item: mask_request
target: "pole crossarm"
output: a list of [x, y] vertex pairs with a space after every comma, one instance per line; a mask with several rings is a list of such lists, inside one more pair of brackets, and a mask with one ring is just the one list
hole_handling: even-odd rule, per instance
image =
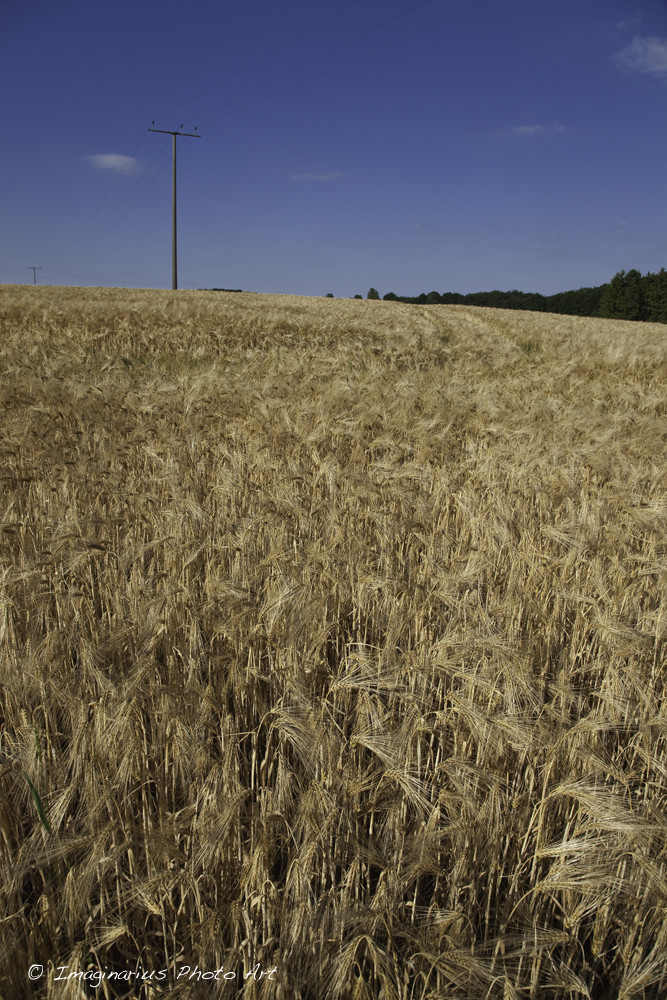
[[152, 127], [147, 130], [149, 131], [172, 135], [172, 289], [176, 290], [178, 286], [177, 271], [177, 208], [176, 185], [176, 140], [177, 136], [201, 138], [198, 133], [185, 133], [180, 130], [163, 130]]
[[199, 133], [185, 133], [181, 131], [175, 130], [164, 130], [153, 128], [149, 128], [148, 131], [159, 132], [165, 134], [169, 134], [174, 136], [178, 136], [202, 138]]

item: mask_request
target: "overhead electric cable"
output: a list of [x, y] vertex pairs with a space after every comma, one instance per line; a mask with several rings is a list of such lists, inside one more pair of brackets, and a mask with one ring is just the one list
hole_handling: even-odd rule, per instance
[[247, 111], [257, 105], [321, 78], [362, 60], [442, 24], [490, 2], [492, 0], [479, 0], [473, 3], [410, 33], [404, 35], [353, 58], [275, 92], [267, 95], [247, 105], [224, 112], [212, 119], [209, 125], [223, 118]]
[[[164, 155], [169, 145], [167, 140], [155, 156], [129, 190], [105, 219], [87, 238], [75, 254], [71, 257], [71, 261], [75, 261], [94, 237], [106, 226], [109, 221], [142, 181], [145, 180], [154, 164]], [[144, 192], [162, 172], [169, 163], [169, 156], [156, 172], [150, 176], [145, 187], [137, 196], [111, 224], [103, 235], [104, 236], [115, 226]]]
[[145, 138], [145, 131], [144, 131], [124, 166], [116, 175], [106, 192], [102, 197], [94, 209], [89, 215], [84, 223], [61, 252], [59, 257], [64, 257], [70, 248], [79, 238], [91, 222], [113, 190], [120, 179], [126, 172], [130, 164], [134, 159], [135, 155]]
[[[378, 31], [390, 24], [407, 16], [416, 10], [435, 1], [433, 0], [421, 0], [417, 4], [346, 41], [309, 60], [245, 93], [222, 103], [186, 121], [198, 121], [235, 102], [253, 95], [263, 89], [282, 80], [300, 70], [305, 68]], [[483, 3], [489, 0], [482, 0]]]
[[61, 277], [72, 277], [88, 281], [101, 282], [105, 284], [112, 283], [113, 286], [122, 287], [127, 286], [140, 288], [149, 287], [144, 283], [133, 282], [122, 279], [102, 278], [98, 276], [82, 275], [77, 273], [57, 271], [49, 269], [45, 269], [48, 274], [52, 274]]
[[[353, 0], [332, 14], [261, 56], [257, 59], [231, 74], [195, 96], [158, 115], [155, 120], [163, 118], [205, 96], [209, 93], [253, 68], [272, 56], [283, 50], [351, 8], [363, 0]], [[194, 118], [187, 121], [194, 121]]]

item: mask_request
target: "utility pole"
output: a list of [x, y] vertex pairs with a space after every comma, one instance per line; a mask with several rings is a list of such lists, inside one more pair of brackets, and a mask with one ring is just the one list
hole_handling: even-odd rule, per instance
[[33, 282], [35, 286], [36, 284], [36, 270], [41, 269], [43, 268], [36, 266], [27, 266], [27, 269], [29, 269], [33, 270]]
[[172, 174], [172, 289], [176, 290], [178, 286], [177, 277], [177, 208], [176, 185], [176, 139], [177, 135], [198, 138], [202, 137], [195, 131], [194, 133], [184, 133], [181, 131], [163, 130], [152, 128], [147, 130], [172, 135], [173, 140], [172, 147], [172, 159], [173, 163]]

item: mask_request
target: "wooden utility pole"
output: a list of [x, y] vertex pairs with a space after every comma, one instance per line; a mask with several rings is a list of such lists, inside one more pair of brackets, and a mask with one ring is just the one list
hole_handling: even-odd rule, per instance
[[33, 270], [33, 282], [35, 286], [36, 284], [36, 270], [41, 269], [43, 269], [41, 267], [37, 266], [27, 266], [27, 269], [29, 269]]
[[176, 136], [182, 136], [200, 138], [201, 136], [197, 133], [184, 133], [181, 131], [163, 130], [152, 128], [147, 130], [172, 135], [173, 139], [172, 148], [172, 159], [173, 163], [172, 174], [172, 289], [176, 290], [178, 286], [177, 277], [177, 222], [176, 169]]

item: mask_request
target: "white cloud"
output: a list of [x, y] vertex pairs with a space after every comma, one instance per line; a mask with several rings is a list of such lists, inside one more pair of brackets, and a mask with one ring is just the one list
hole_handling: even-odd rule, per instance
[[616, 27], [618, 31], [625, 31], [633, 27], [637, 27], [642, 21], [641, 15], [637, 15], [625, 20], [623, 20], [617, 23]]
[[316, 173], [294, 174], [292, 176], [292, 181], [310, 181], [323, 182], [339, 180], [345, 175], [340, 172], [331, 172], [329, 173]]
[[537, 124], [539, 125], [526, 125], [516, 126], [510, 129], [510, 134], [514, 136], [529, 136], [541, 134], [545, 131], [544, 126]]
[[649, 36], [645, 37], [635, 36], [632, 42], [612, 58], [618, 67], [625, 70], [649, 74], [656, 77], [667, 77], [667, 39], [663, 39], [656, 36]]
[[139, 161], [131, 157], [120, 154], [109, 153], [103, 154], [96, 154], [86, 157], [97, 169], [109, 170], [118, 173], [134, 173], [140, 169], [140, 165]]
[[557, 134], [565, 131], [565, 126], [559, 123], [553, 123], [548, 125], [538, 124], [532, 124], [518, 125], [505, 130], [500, 130], [495, 134], [505, 137], [517, 137], [519, 138], [550, 134]]
[[567, 245], [562, 242], [558, 242], [558, 236], [555, 234], [549, 234], [547, 238], [547, 242], [541, 243], [535, 243], [534, 246], [537, 249], [553, 250], [558, 249], [562, 249]]

